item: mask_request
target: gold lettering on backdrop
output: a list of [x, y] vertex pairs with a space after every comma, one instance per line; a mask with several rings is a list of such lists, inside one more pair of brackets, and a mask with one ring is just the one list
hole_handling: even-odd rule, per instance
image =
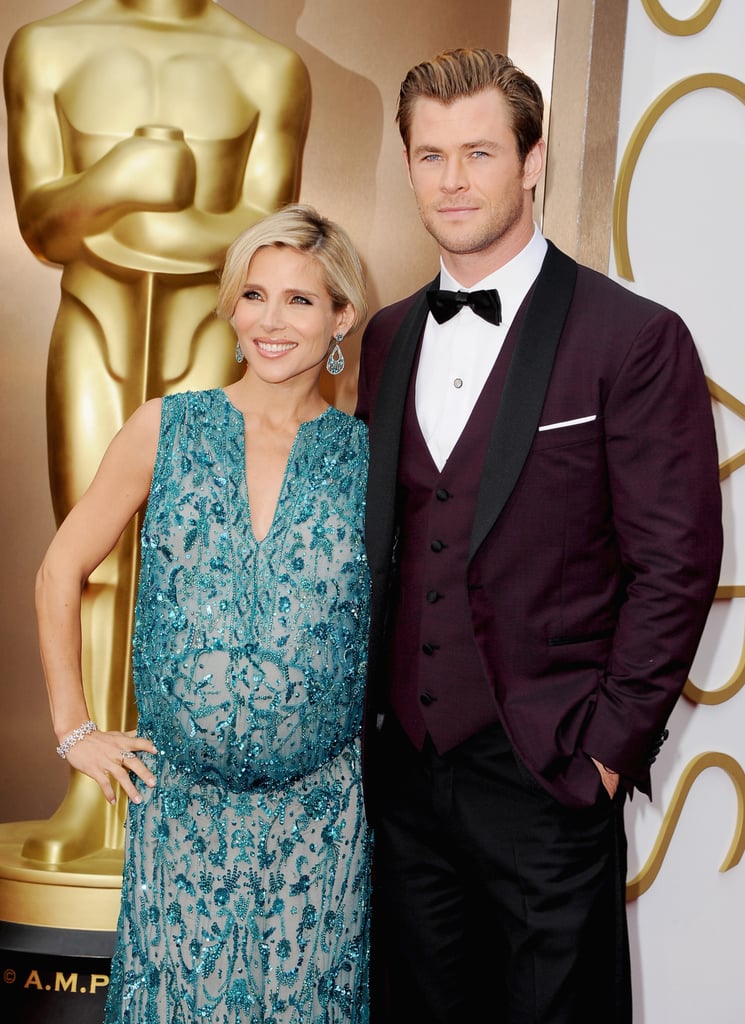
[[711, 21], [719, 8], [721, 0], [705, 0], [697, 12], [688, 18], [680, 19], [669, 14], [658, 0], [642, 0], [642, 4], [649, 17], [660, 30], [670, 35], [687, 36], [696, 34], [703, 30]]
[[682, 80], [669, 87], [646, 109], [633, 132], [626, 147], [619, 169], [614, 196], [613, 209], [613, 240], [614, 254], [618, 275], [630, 281], [634, 280], [630, 259], [628, 240], [628, 208], [631, 183], [641, 152], [652, 130], [664, 113], [680, 98], [698, 90], [709, 88], [724, 91], [745, 103], [745, 83], [731, 76], [715, 73], [701, 73]]
[[725, 872], [736, 866], [745, 852], [745, 771], [735, 759], [723, 753], [708, 752], [695, 757], [687, 766], [679, 780], [649, 858], [638, 874], [627, 884], [626, 897], [629, 902], [635, 900], [651, 887], [659, 872], [690, 790], [701, 773], [709, 768], [720, 768], [732, 781], [737, 796], [738, 806], [734, 837], [719, 870]]
[[[728, 681], [722, 686], [712, 690], [699, 688], [689, 677], [686, 683], [682, 695], [693, 704], [712, 706], [723, 704], [738, 694], [745, 684], [745, 634], [739, 660], [734, 672]], [[715, 595], [715, 601], [727, 601], [745, 597], [745, 586], [719, 586]]]
[[[745, 421], [745, 404], [712, 380], [707, 378], [708, 390], [713, 399], [740, 418]], [[744, 449], [720, 463], [719, 474], [720, 480], [724, 480], [736, 470], [745, 465], [745, 449]]]
[[[722, 704], [736, 695], [745, 685], [745, 635], [743, 635], [743, 643], [738, 664], [732, 676], [723, 686], [713, 690], [700, 689], [690, 678], [686, 683], [682, 695], [692, 703], [711, 706]], [[745, 404], [707, 377], [708, 390], [714, 400], [745, 421]], [[720, 481], [725, 479], [745, 464], [745, 448], [720, 463], [719, 473]], [[715, 601], [729, 601], [745, 597], [745, 585], [720, 585], [716, 590]]]
[[[618, 276], [634, 281], [628, 242], [628, 209], [631, 184], [641, 153], [652, 131], [664, 113], [679, 99], [698, 90], [710, 88], [724, 91], [745, 103], [745, 83], [731, 76], [715, 73], [701, 73], [681, 80], [662, 92], [643, 114], [632, 133], [620, 163], [613, 203], [613, 247]], [[738, 805], [734, 837], [719, 871], [726, 871], [739, 863], [745, 851], [745, 773], [739, 763], [727, 754], [710, 752], [698, 755], [687, 766], [680, 778], [649, 857], [639, 873], [627, 884], [626, 897], [630, 903], [651, 887], [659, 872], [690, 790], [701, 773], [709, 767], [718, 767], [728, 775], [735, 789]], [[712, 21], [720, 6], [720, 0], [705, 0], [694, 15], [681, 19], [671, 16], [658, 0], [641, 0], [645, 11], [657, 28], [672, 36], [690, 36], [699, 33]], [[722, 686], [712, 690], [701, 689], [689, 678], [682, 694], [692, 703], [712, 706], [722, 704], [734, 697], [745, 685], [745, 636], [739, 662], [731, 678]], [[708, 379], [709, 392], [714, 399], [745, 421], [745, 405], [714, 382]], [[745, 449], [724, 460], [720, 465], [720, 481], [725, 479], [745, 464]], [[732, 600], [745, 597], [745, 586], [719, 585], [714, 600]]]

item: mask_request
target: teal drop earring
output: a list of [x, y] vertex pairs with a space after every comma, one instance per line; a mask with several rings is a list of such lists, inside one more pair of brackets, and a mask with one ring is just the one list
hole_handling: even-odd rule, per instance
[[335, 376], [339, 374], [343, 371], [345, 364], [344, 357], [340, 347], [340, 344], [344, 336], [342, 333], [338, 333], [333, 340], [335, 343], [333, 348], [329, 354], [326, 364], [327, 371], [331, 374]]

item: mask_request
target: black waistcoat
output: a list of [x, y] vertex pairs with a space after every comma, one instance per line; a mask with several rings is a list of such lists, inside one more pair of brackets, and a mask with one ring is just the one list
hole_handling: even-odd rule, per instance
[[408, 736], [419, 750], [427, 733], [441, 754], [500, 720], [495, 696], [484, 672], [473, 633], [468, 594], [467, 568], [472, 521], [487, 447], [519, 326], [520, 315], [511, 326], [501, 351], [463, 431], [441, 473], [433, 461], [420, 428], [415, 409], [416, 366], [406, 401], [399, 464], [399, 584], [392, 633], [390, 705]]

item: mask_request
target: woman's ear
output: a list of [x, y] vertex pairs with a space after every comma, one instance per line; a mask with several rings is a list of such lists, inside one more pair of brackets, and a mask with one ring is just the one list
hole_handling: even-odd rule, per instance
[[343, 309], [339, 311], [337, 322], [337, 333], [341, 332], [346, 336], [355, 320], [356, 313], [352, 304], [348, 303]]

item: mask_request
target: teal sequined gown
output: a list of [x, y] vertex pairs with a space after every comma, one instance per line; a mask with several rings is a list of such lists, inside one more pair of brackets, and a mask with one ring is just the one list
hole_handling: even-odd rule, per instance
[[133, 659], [140, 732], [154, 739], [159, 755], [145, 755], [159, 782], [153, 792], [140, 785], [143, 802], [128, 809], [122, 904], [105, 1021], [138, 1024], [367, 1022], [370, 840], [361, 800], [359, 739], [366, 654], [369, 585], [362, 533], [367, 461], [366, 427], [333, 407], [300, 427], [292, 450], [272, 526], [261, 543], [253, 537], [246, 485], [243, 417], [221, 390], [173, 395], [164, 399], [158, 452], [144, 525]]

